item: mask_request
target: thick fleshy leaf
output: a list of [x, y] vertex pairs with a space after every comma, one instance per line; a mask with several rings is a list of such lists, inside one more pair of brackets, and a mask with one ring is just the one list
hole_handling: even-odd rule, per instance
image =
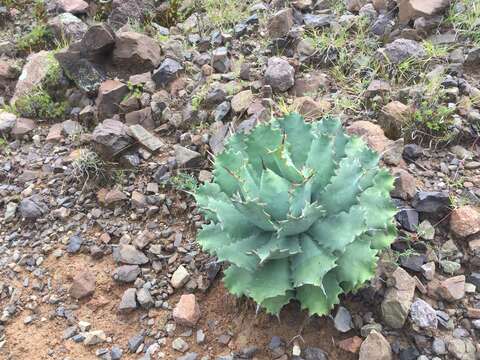
[[397, 230], [394, 224], [390, 221], [387, 226], [386, 230], [374, 230], [368, 232], [368, 237], [370, 240], [371, 245], [369, 246], [373, 249], [381, 250], [382, 249], [389, 248], [391, 244], [395, 241], [397, 234]]
[[283, 138], [281, 131], [273, 128], [267, 124], [263, 125], [260, 125], [255, 128], [245, 140], [246, 147], [245, 151], [252, 168], [260, 175], [264, 169], [269, 169], [276, 173], [280, 173], [275, 160], [274, 152], [282, 144]]
[[278, 220], [286, 219], [290, 205], [289, 202], [289, 191], [291, 184], [289, 181], [281, 177], [269, 169], [265, 169], [262, 174], [260, 186], [260, 198], [265, 205], [266, 212], [271, 215], [273, 219]]
[[368, 229], [384, 229], [388, 223], [398, 211], [398, 210], [393, 204], [390, 198], [382, 194], [382, 190], [376, 187], [370, 187], [360, 194], [359, 199], [361, 206], [365, 211], [365, 216], [366, 224]]
[[268, 241], [272, 234], [261, 232], [256, 233], [244, 239], [231, 239], [227, 233], [221, 229], [220, 225], [211, 224], [203, 227], [197, 236], [197, 240], [204, 250], [215, 253], [219, 261], [227, 261], [239, 267], [254, 271], [259, 264], [260, 260], [252, 251], [256, 246], [260, 246]]
[[267, 313], [274, 315], [279, 313], [283, 306], [287, 304], [294, 298], [295, 294], [296, 293], [292, 290], [287, 292], [285, 295], [269, 298], [263, 301], [260, 305], [265, 309]]
[[243, 201], [240, 199], [233, 199], [232, 202], [235, 207], [249, 222], [262, 230], [267, 231], [276, 231], [276, 227], [272, 221], [271, 216], [266, 212], [265, 204], [260, 204], [258, 199], [254, 200], [249, 200]]
[[359, 285], [370, 279], [374, 276], [377, 258], [376, 255], [378, 251], [370, 248], [370, 243], [367, 239], [360, 238], [349, 244], [346, 248], [344, 253], [337, 261], [338, 266], [336, 270], [337, 272], [337, 277], [342, 287], [347, 291], [354, 290]]
[[309, 229], [308, 233], [320, 246], [325, 247], [331, 251], [338, 251], [343, 252], [348, 244], [352, 243], [357, 236], [363, 233], [366, 229], [364, 218], [364, 212], [359, 205], [351, 208], [348, 213], [344, 212], [336, 215], [329, 216], [316, 223]]
[[293, 184], [289, 192], [289, 200], [290, 206], [289, 211], [289, 215], [293, 217], [299, 217], [302, 213], [307, 205], [312, 202], [312, 185], [311, 181], [306, 181], [299, 185]]
[[285, 134], [285, 142], [290, 152], [294, 164], [300, 169], [305, 164], [313, 137], [310, 124], [306, 123], [300, 115], [296, 113], [294, 113], [284, 117], [284, 118], [278, 120], [278, 124]]
[[323, 279], [323, 290], [321, 287], [310, 285], [304, 285], [298, 288], [296, 295], [302, 306], [302, 309], [308, 309], [310, 315], [314, 315], [316, 314], [321, 316], [329, 313], [335, 305], [339, 303], [338, 297], [343, 291], [339, 284], [334, 271], [330, 271]]
[[260, 304], [267, 299], [285, 295], [292, 287], [289, 274], [289, 264], [288, 259], [269, 260], [255, 271], [251, 272], [241, 268], [231, 265], [225, 272], [224, 282], [227, 288], [235, 295], [245, 295], [250, 297]]
[[279, 170], [278, 176], [279, 175], [291, 182], [299, 184], [304, 182], [305, 179], [302, 173], [297, 168], [293, 162], [287, 149], [284, 143], [272, 154], [274, 156], [274, 160]]
[[300, 241], [298, 236], [280, 237], [279, 239], [274, 233], [268, 242], [264, 244], [260, 244], [253, 251], [260, 259], [261, 264], [269, 260], [286, 258], [299, 253], [303, 250], [300, 246]]
[[331, 269], [335, 267], [336, 256], [321, 247], [307, 235], [302, 235], [301, 240], [301, 244], [302, 252], [292, 257], [292, 262], [291, 266], [292, 270], [292, 279], [295, 287], [299, 287], [305, 285], [314, 285], [323, 288], [323, 278]]
[[310, 227], [322, 217], [324, 216], [325, 212], [321, 206], [316, 203], [309, 203], [304, 208], [301, 215], [297, 217], [288, 216], [287, 220], [279, 221], [278, 224], [277, 236], [281, 237], [284, 236], [289, 236], [296, 235], [307, 232]]
[[336, 165], [333, 156], [334, 138], [326, 135], [321, 135], [313, 139], [306, 163], [307, 168], [313, 169], [313, 173], [311, 181], [311, 185], [314, 201], [318, 199], [318, 195], [320, 192], [330, 181], [335, 172]]

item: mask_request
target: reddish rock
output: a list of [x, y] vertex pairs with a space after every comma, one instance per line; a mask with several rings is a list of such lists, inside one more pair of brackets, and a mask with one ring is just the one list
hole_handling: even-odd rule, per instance
[[338, 343], [338, 347], [345, 351], [353, 353], [358, 353], [362, 344], [363, 340], [363, 339], [357, 336], [353, 336], [355, 337], [348, 338], [339, 342]]
[[316, 119], [322, 116], [323, 114], [331, 109], [331, 105], [328, 101], [324, 100], [316, 101], [312, 99], [312, 98], [308, 96], [302, 97], [297, 97], [294, 102], [294, 106], [297, 111], [303, 116], [307, 119]]
[[57, 0], [57, 3], [60, 10], [66, 12], [74, 14], [81, 14], [85, 13], [88, 9], [89, 5], [88, 3], [82, 0]]
[[449, 278], [440, 282], [438, 287], [436, 290], [437, 294], [445, 300], [451, 302], [462, 299], [465, 295], [465, 275], [461, 275]]
[[374, 97], [378, 95], [382, 96], [390, 92], [391, 91], [391, 87], [389, 83], [383, 80], [373, 80], [369, 85], [366, 92], [365, 93], [366, 98], [370, 98]]
[[272, 16], [268, 25], [268, 30], [270, 37], [275, 38], [280, 38], [284, 36], [289, 32], [292, 27], [294, 23], [293, 14], [293, 10], [290, 8], [284, 9], [279, 11]]
[[200, 309], [196, 300], [195, 295], [191, 294], [182, 295], [179, 301], [173, 311], [173, 317], [176, 323], [182, 325], [191, 327], [195, 326], [201, 316]]
[[391, 347], [388, 341], [380, 333], [373, 329], [362, 344], [360, 348], [359, 360], [392, 360], [393, 358]]
[[453, 235], [459, 238], [464, 238], [477, 233], [480, 232], [480, 214], [475, 207], [468, 205], [467, 206], [463, 206], [456, 209], [452, 212], [450, 220], [450, 229]]
[[348, 133], [362, 137], [368, 144], [372, 148], [381, 154], [392, 142], [385, 135], [381, 127], [371, 122], [362, 120], [355, 122], [346, 129]]
[[393, 101], [388, 104], [384, 106], [378, 120], [380, 125], [384, 131], [385, 135], [389, 138], [394, 140], [400, 138], [402, 135], [402, 129], [407, 121], [411, 115], [411, 108], [398, 101]]
[[127, 200], [127, 196], [121, 191], [120, 190], [112, 189], [106, 193], [104, 200], [106, 206], [110, 206], [126, 200]]
[[152, 70], [159, 66], [161, 59], [161, 49], [155, 40], [143, 34], [134, 32], [123, 32], [117, 33], [117, 37], [113, 54], [113, 61], [122, 71], [126, 71], [130, 74], [137, 74]]
[[11, 133], [14, 137], [20, 138], [28, 134], [33, 131], [36, 127], [35, 121], [30, 119], [24, 118], [18, 118], [16, 121], [15, 126], [12, 128]]
[[72, 297], [76, 299], [81, 299], [89, 296], [93, 294], [95, 290], [96, 277], [94, 273], [93, 273], [88, 270], [83, 270], [74, 277], [73, 282], [70, 288], [69, 292]]
[[137, 124], [141, 126], [146, 129], [151, 130], [155, 129], [155, 125], [152, 114], [151, 107], [146, 107], [137, 111], [133, 111], [125, 115], [125, 123], [128, 125], [133, 125]]
[[98, 92], [98, 96], [96, 102], [98, 113], [99, 119], [102, 120], [108, 118], [112, 116], [120, 110], [119, 106], [121, 102], [124, 98], [129, 92], [127, 85], [119, 81], [115, 80], [105, 80], [100, 86]]
[[51, 142], [59, 142], [64, 139], [63, 138], [63, 124], [59, 123], [55, 124], [54, 124], [50, 127], [49, 132], [46, 138], [46, 141]]
[[395, 184], [394, 182], [395, 187], [391, 194], [392, 197], [399, 198], [404, 200], [408, 200], [412, 199], [416, 192], [416, 182], [414, 177], [407, 171], [400, 168], [396, 168], [391, 172], [395, 179]]
[[14, 94], [10, 102], [14, 104], [18, 98], [32, 91], [36, 87], [41, 85], [47, 75], [48, 71], [51, 66], [52, 58], [51, 53], [47, 51], [40, 51], [40, 52], [29, 55], [26, 63], [22, 70], [22, 72], [16, 85]]
[[450, 0], [397, 0], [397, 4], [399, 9], [399, 18], [400, 22], [405, 23], [413, 19], [421, 17], [428, 17], [436, 14], [441, 12], [447, 8], [450, 4]]

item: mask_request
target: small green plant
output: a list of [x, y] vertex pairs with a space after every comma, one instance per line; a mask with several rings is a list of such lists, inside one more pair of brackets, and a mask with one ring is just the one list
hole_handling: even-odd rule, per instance
[[171, 177], [167, 180], [167, 184], [178, 190], [183, 191], [191, 192], [195, 191], [198, 187], [198, 182], [196, 178], [191, 174], [184, 172], [178, 172], [177, 174]]
[[105, 170], [105, 164], [98, 154], [91, 150], [87, 149], [80, 149], [79, 154], [76, 159], [72, 163], [73, 171], [76, 177], [80, 178], [86, 181], [98, 178], [104, 178], [106, 173]]
[[127, 87], [129, 91], [129, 94], [126, 95], [126, 99], [134, 97], [135, 98], [139, 98], [142, 96], [143, 90], [143, 84], [132, 84], [129, 80], [127, 83]]
[[457, 1], [452, 1], [451, 6], [447, 14], [446, 22], [453, 27], [454, 31], [464, 37], [471, 40], [476, 46], [480, 45], [480, 24], [478, 20], [480, 17], [480, 0], [455, 0]]
[[396, 228], [392, 219], [396, 211], [389, 194], [395, 182], [387, 170], [378, 168], [379, 155], [368, 148], [360, 138], [347, 136], [338, 120], [328, 118], [308, 124], [299, 114], [292, 114], [283, 118], [259, 125], [248, 134], [236, 134], [227, 141], [224, 152], [218, 155], [214, 160], [213, 182], [202, 185], [194, 194], [199, 208], [208, 222], [197, 235], [197, 242], [207, 251], [230, 264], [225, 271], [224, 284], [236, 296], [246, 295], [254, 300], [269, 313], [278, 314], [282, 307], [296, 298], [310, 314], [327, 315], [343, 292], [355, 291], [374, 275], [379, 251], [389, 246], [396, 236]]
[[27, 34], [18, 39], [17, 44], [17, 48], [21, 51], [35, 51], [43, 49], [48, 48], [49, 44], [53, 41], [53, 36], [51, 32], [46, 25], [41, 24], [33, 27], [31, 31]]
[[15, 101], [14, 112], [24, 117], [42, 119], [60, 119], [64, 117], [68, 108], [68, 104], [66, 101], [56, 102], [44, 88], [39, 87], [28, 94], [21, 97]]
[[248, 16], [248, 1], [240, 2], [236, 0], [199, 0], [199, 6], [205, 12], [207, 19], [206, 24], [208, 27], [219, 28], [226, 28], [235, 24]]

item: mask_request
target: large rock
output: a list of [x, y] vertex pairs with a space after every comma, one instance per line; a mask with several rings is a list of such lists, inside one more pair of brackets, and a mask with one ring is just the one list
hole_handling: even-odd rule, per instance
[[117, 80], [105, 80], [100, 86], [98, 90], [98, 95], [96, 100], [96, 104], [98, 113], [98, 118], [102, 120], [111, 117], [115, 114], [120, 111], [120, 106], [119, 106], [121, 102], [129, 92], [127, 85]]
[[145, 5], [143, 0], [113, 0], [110, 14], [108, 18], [108, 22], [114, 29], [118, 29], [130, 21], [137, 21], [141, 23], [144, 18]]
[[115, 45], [116, 36], [112, 28], [107, 24], [102, 23], [91, 26], [87, 31], [83, 37], [81, 43], [81, 49], [82, 53], [89, 57], [95, 57], [101, 55], [105, 55], [112, 51]]
[[189, 149], [177, 144], [174, 146], [175, 156], [177, 163], [179, 167], [194, 168], [199, 166], [201, 162], [202, 158], [201, 154], [195, 151]]
[[385, 135], [389, 138], [394, 140], [398, 139], [402, 137], [402, 130], [405, 125], [410, 119], [412, 112], [410, 107], [398, 101], [392, 101], [383, 107], [380, 115], [378, 120], [380, 125], [384, 131]]
[[95, 290], [96, 282], [96, 275], [92, 272], [88, 270], [82, 270], [74, 277], [73, 282], [70, 288], [69, 292], [72, 297], [76, 299], [81, 299], [89, 296], [93, 294]]
[[148, 257], [141, 251], [137, 250], [133, 245], [125, 244], [120, 244], [115, 250], [114, 255], [114, 259], [118, 262], [125, 264], [132, 265], [142, 265], [148, 263], [149, 261]]
[[34, 195], [24, 199], [20, 203], [19, 210], [23, 218], [31, 220], [34, 220], [48, 213], [48, 207], [38, 195]]
[[29, 55], [27, 61], [17, 82], [13, 96], [10, 101], [13, 105], [18, 98], [27, 94], [37, 87], [42, 85], [54, 60], [51, 53], [47, 51], [40, 51], [40, 52]]
[[17, 118], [15, 124], [11, 130], [11, 135], [16, 138], [21, 138], [30, 134], [36, 127], [37, 126], [34, 120], [26, 118]]
[[383, 153], [389, 145], [393, 142], [387, 138], [384, 133], [381, 127], [378, 125], [368, 121], [361, 120], [355, 122], [347, 128], [347, 133], [359, 136], [366, 141], [369, 146], [373, 149], [380, 153]]
[[387, 290], [385, 294], [385, 297], [381, 305], [382, 315], [385, 323], [389, 326], [396, 329], [402, 328], [407, 318], [413, 300], [415, 289], [415, 281], [403, 268], [399, 267], [390, 275], [394, 285]]
[[399, 18], [400, 22], [404, 23], [408, 22], [413, 19], [421, 17], [428, 17], [434, 15], [443, 11], [449, 6], [451, 0], [397, 0], [399, 11]]
[[81, 57], [81, 51], [79, 46], [73, 45], [66, 49], [64, 49], [56, 53], [55, 57], [60, 64], [67, 77], [72, 80], [79, 89], [90, 95], [96, 94], [102, 82], [106, 79], [105, 75], [101, 69], [86, 59]]
[[4, 135], [5, 136], [9, 134], [12, 129], [13, 129], [16, 123], [17, 117], [16, 115], [8, 112], [0, 112], [0, 134]]
[[189, 294], [185, 295], [182, 295], [179, 301], [175, 307], [173, 311], [173, 317], [176, 323], [182, 325], [191, 327], [195, 326], [198, 321], [200, 317], [200, 309], [194, 294]]
[[399, 64], [406, 60], [411, 58], [416, 59], [423, 58], [426, 54], [424, 47], [416, 41], [408, 39], [400, 38], [388, 44], [383, 48], [377, 50], [379, 58], [382, 59], [385, 57], [392, 63]]
[[238, 93], [234, 96], [233, 97], [231, 101], [231, 106], [232, 110], [236, 113], [242, 113], [246, 111], [252, 103], [253, 101], [253, 94], [251, 90], [245, 90]]
[[404, 200], [408, 200], [412, 199], [416, 192], [416, 182], [415, 177], [405, 170], [401, 168], [396, 168], [392, 170], [392, 174], [395, 179], [394, 188], [391, 193], [391, 197], [399, 198]]
[[442, 213], [449, 210], [449, 207], [451, 203], [451, 199], [448, 192], [434, 192], [420, 191], [416, 193], [411, 205], [418, 211], [421, 212], [434, 214], [437, 213]]
[[138, 74], [153, 70], [155, 68], [161, 63], [161, 49], [155, 40], [146, 35], [134, 32], [122, 32], [116, 35], [117, 37], [113, 54], [113, 62], [122, 72], [124, 71], [130, 74]]
[[57, 40], [62, 41], [77, 41], [81, 40], [83, 36], [88, 30], [88, 26], [84, 22], [74, 15], [70, 13], [66, 12], [61, 14], [54, 17], [48, 21], [48, 26]]
[[155, 70], [152, 76], [152, 79], [158, 87], [165, 87], [171, 83], [171, 82], [177, 78], [183, 69], [182, 65], [176, 60], [170, 58], [166, 58], [157, 70]]
[[82, 0], [56, 0], [57, 9], [62, 12], [64, 12], [74, 14], [84, 14], [87, 12], [89, 5], [86, 1]]
[[138, 125], [133, 125], [129, 127], [130, 131], [132, 135], [140, 144], [146, 148], [151, 152], [156, 152], [160, 149], [165, 146], [165, 143], [144, 128], [140, 125], [136, 124]]
[[437, 289], [437, 294], [445, 300], [451, 302], [453, 302], [462, 299], [465, 295], [465, 275], [460, 275], [458, 276], [452, 277], [445, 280], [441, 281]]
[[284, 92], [293, 87], [295, 82], [295, 69], [291, 66], [287, 60], [277, 57], [273, 57], [268, 60], [267, 68], [265, 74], [265, 83], [271, 86], [274, 91]]
[[128, 133], [129, 131], [126, 125], [119, 121], [111, 119], [106, 119], [95, 128], [93, 132], [92, 137], [96, 151], [105, 159], [112, 159], [121, 154], [125, 150], [130, 147], [133, 142], [133, 138]]
[[450, 229], [454, 236], [460, 238], [464, 238], [477, 233], [480, 232], [480, 214], [476, 208], [467, 204], [466, 206], [462, 206], [453, 210], [450, 219]]
[[136, 300], [136, 289], [134, 288], [130, 288], [125, 290], [123, 294], [119, 304], [118, 309], [121, 312], [129, 312], [133, 310], [137, 309], [138, 306]]
[[293, 15], [293, 11], [290, 7], [279, 11], [272, 16], [269, 22], [268, 26], [268, 30], [270, 37], [275, 38], [280, 38], [284, 36], [289, 32], [292, 27], [294, 23]]
[[413, 303], [411, 307], [410, 314], [412, 321], [416, 325], [421, 328], [436, 329], [438, 325], [438, 321], [436, 313], [434, 309], [428, 303], [421, 299], [416, 299], [414, 303]]
[[222, 73], [226, 73], [231, 70], [230, 69], [231, 65], [230, 60], [228, 56], [228, 49], [225, 47], [220, 47], [216, 49], [215, 49], [212, 54], [212, 67], [218, 72]]
[[117, 267], [114, 271], [112, 275], [115, 281], [127, 283], [130, 282], [134, 282], [137, 278], [140, 275], [141, 271], [140, 267], [137, 265], [124, 265]]
[[387, 340], [378, 332], [376, 330], [372, 330], [360, 347], [359, 360], [392, 360], [393, 358], [391, 347]]

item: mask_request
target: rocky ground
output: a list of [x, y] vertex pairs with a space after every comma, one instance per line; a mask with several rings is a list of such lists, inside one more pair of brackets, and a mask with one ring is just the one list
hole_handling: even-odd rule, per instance
[[[150, 0], [1, 0], [0, 15], [0, 358], [8, 360], [39, 359], [79, 360], [94, 359], [257, 359], [466, 360], [480, 358], [480, 211], [480, 152], [477, 144], [480, 121], [480, 1], [352, 0], [237, 1], [229, 0], [154, 1]], [[392, 196], [398, 206], [399, 237], [388, 251], [382, 254], [375, 279], [357, 293], [346, 295], [330, 317], [310, 318], [292, 302], [277, 318], [258, 312], [248, 299], [235, 299], [221, 285], [222, 264], [200, 251], [194, 238], [203, 221], [189, 192], [200, 182], [209, 181], [212, 156], [222, 151], [224, 140], [235, 131], [248, 131], [259, 122], [296, 110], [311, 120], [327, 114], [341, 118], [348, 132], [363, 137], [397, 178]]]

